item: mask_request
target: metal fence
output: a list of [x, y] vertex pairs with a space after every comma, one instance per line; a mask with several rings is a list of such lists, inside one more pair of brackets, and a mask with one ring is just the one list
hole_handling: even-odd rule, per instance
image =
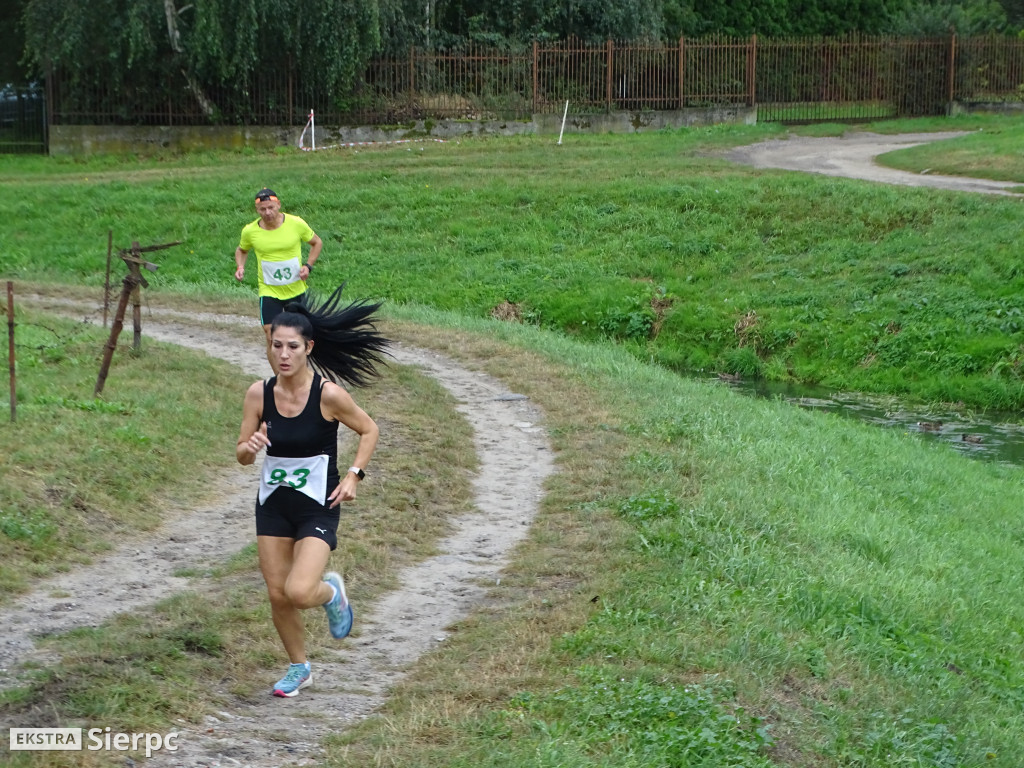
[[573, 39], [499, 50], [468, 45], [460, 50], [433, 51], [411, 48], [405, 56], [381, 57], [370, 62], [357, 86], [347, 93], [319, 92], [306, 86], [288, 65], [239, 83], [186, 83], [181, 75], [164, 71], [158, 79], [131, 73], [117, 89], [100, 73], [81, 73], [74, 80], [59, 70], [45, 80], [49, 124], [132, 125], [300, 125], [314, 109], [320, 124], [395, 124], [423, 118], [526, 119], [536, 113], [559, 113], [568, 99], [573, 112], [666, 110], [727, 105], [757, 105], [760, 121], [803, 122], [944, 114], [952, 102], [1024, 101], [1024, 41], [1006, 37], [917, 39], [876, 37], [765, 39], [754, 37], [681, 39], [673, 43], [589, 43]]
[[36, 85], [21, 85], [7, 84], [0, 87], [0, 154], [27, 153], [39, 153], [46, 149], [46, 125], [45, 104], [42, 88]]
[[[954, 98], [952, 85], [955, 39], [844, 38], [764, 41], [759, 47], [755, 95], [760, 120], [791, 123], [830, 120], [856, 121], [901, 116], [943, 115]], [[1006, 40], [1013, 45], [991, 50], [998, 58], [1007, 50], [1019, 46], [1018, 41]]]

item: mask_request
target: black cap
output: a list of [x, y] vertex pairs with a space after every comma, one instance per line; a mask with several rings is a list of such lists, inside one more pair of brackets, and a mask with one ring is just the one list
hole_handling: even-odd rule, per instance
[[268, 188], [262, 188], [256, 195], [255, 200], [258, 202], [264, 202], [270, 200], [279, 202], [279, 199], [274, 191]]

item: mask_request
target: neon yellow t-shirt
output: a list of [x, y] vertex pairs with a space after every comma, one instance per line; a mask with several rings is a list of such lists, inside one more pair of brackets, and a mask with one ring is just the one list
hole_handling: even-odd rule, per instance
[[273, 230], [261, 229], [259, 219], [245, 226], [241, 232], [239, 248], [247, 252], [254, 250], [257, 258], [258, 296], [269, 296], [284, 300], [298, 296], [305, 292], [307, 286], [299, 278], [299, 269], [302, 264], [302, 243], [307, 243], [316, 235], [310, 227], [301, 217], [285, 214], [281, 226]]

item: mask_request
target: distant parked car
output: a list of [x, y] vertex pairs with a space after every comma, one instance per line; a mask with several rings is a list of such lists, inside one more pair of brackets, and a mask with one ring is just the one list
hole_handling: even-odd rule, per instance
[[42, 89], [35, 83], [27, 85], [17, 85], [8, 83], [0, 87], [0, 128], [13, 128], [28, 129], [34, 131], [41, 128], [43, 118], [44, 100]]

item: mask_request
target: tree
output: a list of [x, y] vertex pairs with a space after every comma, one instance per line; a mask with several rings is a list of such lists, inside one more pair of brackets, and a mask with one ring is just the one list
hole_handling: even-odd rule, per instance
[[353, 87], [379, 43], [378, 0], [207, 0], [186, 4], [187, 0], [91, 0], [82, 3], [63, 0], [25, 0], [24, 21], [27, 60], [41, 75], [49, 65], [58, 67], [74, 82], [114, 88], [153, 88], [153, 84], [166, 83], [169, 69], [179, 70], [205, 114], [212, 114], [215, 107], [203, 93], [211, 87], [243, 88], [256, 71], [292, 68], [305, 87], [331, 93], [344, 93]]
[[540, 38], [565, 38], [573, 36], [592, 40], [658, 38], [662, 27], [662, 0], [507, 0], [497, 3], [486, 0], [428, 0], [429, 13], [426, 22], [432, 26], [433, 43], [442, 45], [470, 39], [492, 43], [521, 43]]
[[667, 40], [682, 36], [697, 37], [712, 34], [720, 34], [744, 36], [752, 34], [775, 37], [820, 35], [837, 36], [853, 32], [878, 33], [887, 27], [892, 12], [904, 6], [904, 0], [663, 0], [664, 34]]
[[1006, 14], [1008, 23], [1012, 29], [1017, 30], [1024, 28], [1024, 0], [999, 0]]
[[996, 0], [966, 0], [960, 2], [917, 0], [894, 17], [890, 30], [892, 34], [912, 36], [944, 36], [953, 31], [962, 36], [1002, 33], [1008, 30], [1007, 16], [1003, 8]]
[[16, 82], [23, 82], [28, 78], [24, 68], [21, 64], [20, 60], [24, 46], [24, 39], [21, 21], [25, 0], [10, 0], [0, 6], [0, 86], [6, 83]]

